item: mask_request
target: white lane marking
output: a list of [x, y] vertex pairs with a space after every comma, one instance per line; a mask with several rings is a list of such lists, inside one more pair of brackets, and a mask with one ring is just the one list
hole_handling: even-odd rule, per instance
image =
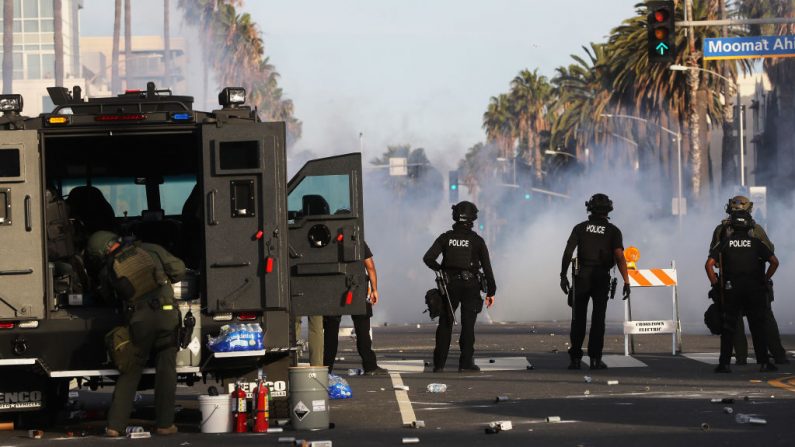
[[[709, 352], [707, 353], [687, 353], [683, 354], [684, 357], [703, 363], [713, 365], [717, 365], [719, 361], [719, 352]], [[747, 361], [749, 364], [755, 362], [755, 358], [748, 356]], [[731, 361], [734, 363], [734, 360]]]
[[401, 415], [403, 426], [409, 425], [417, 419], [413, 409], [406, 390], [398, 389], [404, 386], [400, 373], [394, 372], [389, 372]]
[[379, 366], [386, 369], [391, 372], [408, 373], [422, 373], [425, 369], [425, 365], [423, 360], [379, 360]]

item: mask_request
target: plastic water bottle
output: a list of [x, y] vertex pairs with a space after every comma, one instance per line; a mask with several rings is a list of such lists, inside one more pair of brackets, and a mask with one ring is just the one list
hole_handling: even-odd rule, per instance
[[735, 417], [735, 421], [740, 424], [745, 424], [750, 422], [751, 416], [746, 414], [741, 413], [737, 413]]
[[126, 429], [126, 434], [129, 435], [133, 433], [142, 433], [146, 430], [141, 426], [128, 426]]
[[348, 371], [348, 375], [351, 376], [363, 375], [364, 373], [363, 369], [359, 368], [354, 368], [356, 369], [349, 369]]
[[432, 383], [427, 385], [427, 391], [433, 393], [442, 393], [446, 392], [447, 386], [446, 384], [438, 383]]

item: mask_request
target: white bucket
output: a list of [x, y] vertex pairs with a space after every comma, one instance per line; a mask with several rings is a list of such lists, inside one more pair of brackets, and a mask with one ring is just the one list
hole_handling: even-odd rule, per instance
[[198, 396], [199, 406], [202, 414], [201, 433], [230, 433], [233, 427], [232, 414], [231, 410], [233, 401], [230, 394], [215, 396], [202, 395]]

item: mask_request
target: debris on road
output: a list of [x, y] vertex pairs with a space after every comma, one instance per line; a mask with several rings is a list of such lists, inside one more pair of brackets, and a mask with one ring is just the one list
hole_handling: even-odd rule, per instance
[[585, 390], [584, 393], [584, 395], [588, 396], [590, 395], [590, 391], [589, 390]]
[[409, 391], [409, 386], [403, 385], [397, 385], [392, 388], [395, 390]]
[[423, 420], [416, 420], [411, 422], [410, 427], [413, 428], [417, 429], [421, 428], [425, 428], [425, 424]]
[[561, 422], [561, 418], [558, 416], [549, 416], [546, 418], [546, 422], [551, 423], [556, 423]]
[[293, 443], [295, 442], [295, 438], [293, 437], [281, 437], [279, 438], [278, 439], [278, 443]]
[[715, 403], [732, 404], [734, 403], [734, 399], [732, 398], [713, 398], [712, 400], [711, 398], [711, 403]]
[[427, 392], [434, 393], [442, 393], [446, 392], [447, 388], [447, 385], [442, 383], [431, 383], [426, 386]]
[[700, 427], [702, 431], [706, 431], [710, 430], [710, 425], [707, 423], [703, 422]]
[[509, 400], [509, 397], [504, 395], [500, 395], [495, 398], [495, 403]]
[[619, 383], [619, 381], [617, 380], [608, 380], [607, 383], [607, 385], [618, 385]]
[[512, 421], [495, 421], [489, 423], [485, 430], [485, 434], [496, 434], [502, 431], [512, 430]]
[[408, 437], [406, 438], [402, 438], [402, 444], [415, 444], [420, 442], [419, 438], [413, 437]]
[[732, 414], [734, 413], [734, 409], [731, 407], [724, 407], [723, 410], [724, 413], [728, 414]]
[[765, 419], [757, 417], [756, 415], [752, 415], [740, 413], [737, 413], [735, 417], [735, 421], [740, 424], [744, 424], [748, 423], [752, 425], [765, 425], [768, 423]]
[[592, 378], [593, 377], [585, 375], [587, 376], [584, 376], [584, 381], [587, 383], [592, 383]]
[[42, 439], [45, 433], [41, 430], [28, 430], [28, 437], [32, 439]]

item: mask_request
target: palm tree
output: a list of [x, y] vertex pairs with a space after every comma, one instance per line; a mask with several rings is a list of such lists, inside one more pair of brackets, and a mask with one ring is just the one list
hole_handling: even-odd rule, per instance
[[121, 0], [115, 0], [114, 13], [114, 23], [112, 56], [111, 69], [111, 93], [114, 94], [120, 92], [119, 65], [119, 52], [121, 17]]
[[14, 0], [4, 0], [3, 5], [3, 90], [4, 95], [13, 93], [13, 41], [13, 27], [14, 5]]
[[163, 80], [165, 88], [171, 88], [171, 77], [170, 79], [172, 68], [171, 54], [170, 37], [170, 0], [164, 0], [164, 75]]
[[124, 5], [125, 38], [125, 88], [129, 89], [133, 87], [131, 84], [132, 70], [132, 45], [131, 22], [131, 0], [125, 0]]
[[[643, 3], [636, 5], [636, 16], [628, 19], [612, 31], [606, 49], [610, 56], [607, 64], [614, 77], [611, 89], [611, 106], [652, 120], [664, 126], [690, 130], [686, 132], [690, 158], [691, 188], [694, 198], [698, 199], [701, 192], [701, 182], [707, 166], [700, 161], [707, 158], [705, 148], [693, 141], [705, 137], [694, 130], [691, 116], [694, 110], [687, 107], [697, 101], [686, 81], [686, 76], [670, 71], [667, 64], [654, 64], [649, 61], [647, 53], [646, 7]], [[694, 71], [706, 100], [699, 103], [704, 107], [700, 122], [706, 122], [706, 115], [714, 122], [718, 122], [722, 116], [723, 110], [720, 104], [720, 80], [703, 71]], [[704, 38], [720, 36], [720, 27], [698, 27], [694, 29], [695, 50], [700, 54], [700, 46]], [[693, 0], [693, 20], [703, 20], [713, 15], [710, 0]], [[676, 53], [676, 63], [686, 65], [689, 56], [688, 43], [681, 32], [675, 37]], [[709, 69], [715, 69], [715, 62], [703, 64]], [[677, 12], [677, 20], [682, 17], [681, 8]], [[736, 72], [734, 65], [730, 70]]]
[[537, 69], [532, 72], [526, 69], [520, 72], [511, 82], [511, 90], [509, 97], [517, 123], [519, 142], [519, 155], [532, 164], [535, 168], [536, 179], [541, 181], [542, 173], [542, 154], [540, 144], [540, 132], [549, 130], [550, 125], [547, 105], [550, 101], [552, 88], [545, 76], [539, 76]]
[[265, 55], [265, 49], [260, 30], [249, 14], [238, 14], [235, 6], [241, 2], [235, 1], [211, 0], [180, 0], [179, 6], [184, 11], [186, 20], [189, 24], [199, 26], [208, 37], [204, 53], [206, 60], [205, 66], [211, 66], [220, 85], [232, 85], [245, 87], [248, 95], [248, 102], [257, 108], [261, 118], [265, 120], [281, 120], [286, 122], [288, 131], [288, 141], [295, 141], [301, 134], [301, 123], [293, 115], [294, 108], [292, 102], [283, 98], [283, 92], [278, 86], [278, 74]]
[[62, 0], [53, 0], [54, 26], [54, 51], [55, 53], [54, 66], [55, 86], [62, 87], [64, 84], [64, 59], [63, 34]]
[[510, 108], [510, 101], [507, 94], [502, 94], [495, 97], [491, 97], [486, 111], [483, 115], [483, 122], [482, 126], [486, 132], [487, 138], [489, 142], [493, 142], [499, 149], [499, 156], [503, 158], [514, 158], [514, 143], [516, 136], [517, 123]]

